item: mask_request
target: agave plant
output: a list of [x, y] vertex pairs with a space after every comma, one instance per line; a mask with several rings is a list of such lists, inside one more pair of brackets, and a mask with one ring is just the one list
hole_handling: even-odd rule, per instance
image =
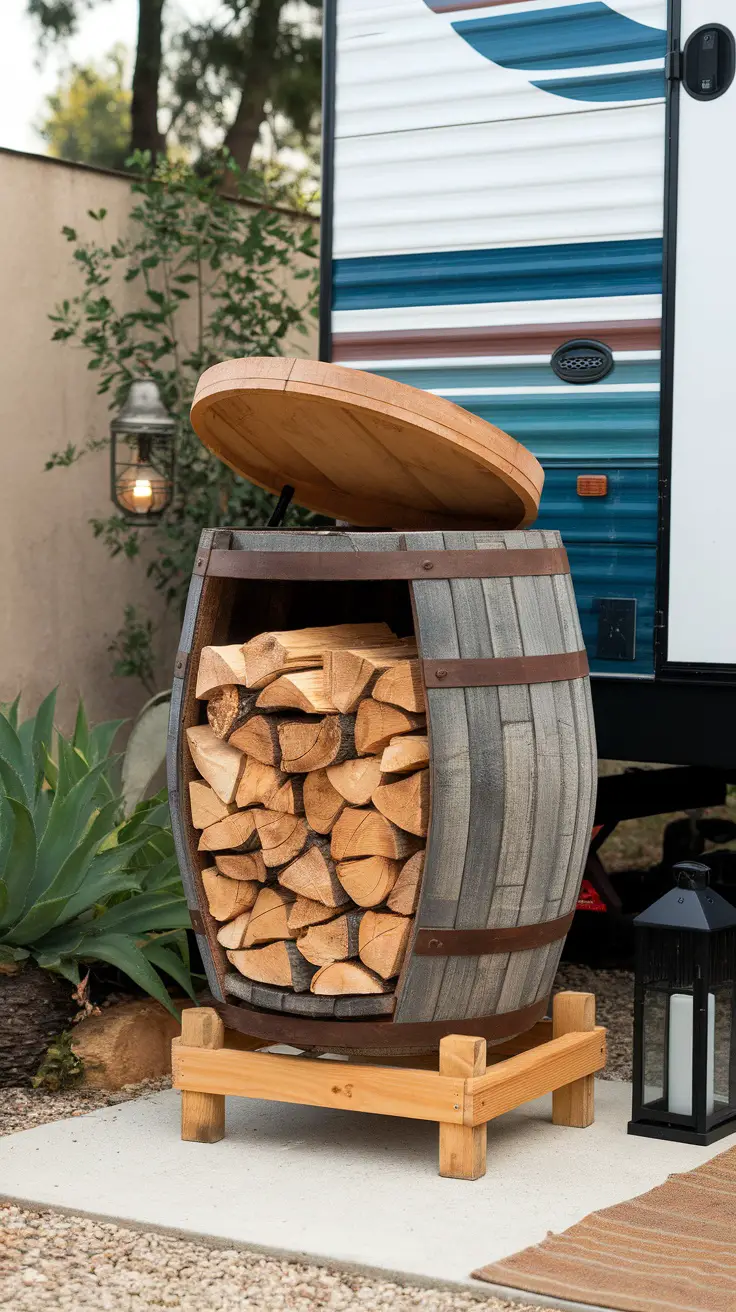
[[34, 717], [18, 723], [18, 702], [0, 709], [0, 969], [6, 973], [31, 962], [80, 986], [80, 970], [99, 960], [118, 968], [176, 1015], [161, 975], [170, 976], [188, 995], [193, 996], [185, 933], [189, 917], [174, 854], [165, 795], [139, 804], [128, 819], [123, 814], [117, 759], [110, 752], [120, 721], [89, 728], [81, 702], [71, 739], [54, 730], [55, 692], [45, 698]]

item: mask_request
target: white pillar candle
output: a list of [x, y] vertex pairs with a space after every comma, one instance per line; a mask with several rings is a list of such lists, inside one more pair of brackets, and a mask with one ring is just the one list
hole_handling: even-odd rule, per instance
[[[691, 994], [673, 993], [669, 1001], [668, 1078], [668, 1111], [676, 1114], [692, 1116], [693, 1049], [693, 998]], [[712, 1114], [714, 1107], [715, 995], [708, 993], [706, 1100], [706, 1112]]]

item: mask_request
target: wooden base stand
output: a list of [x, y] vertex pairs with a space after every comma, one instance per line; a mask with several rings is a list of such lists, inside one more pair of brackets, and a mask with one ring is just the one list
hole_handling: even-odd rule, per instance
[[261, 1052], [263, 1041], [226, 1030], [214, 1009], [196, 1007], [183, 1012], [182, 1036], [173, 1045], [173, 1085], [182, 1091], [182, 1139], [210, 1143], [223, 1138], [225, 1130], [225, 1095], [231, 1095], [435, 1121], [439, 1124], [439, 1171], [442, 1176], [461, 1179], [479, 1179], [486, 1171], [486, 1130], [488, 1121], [548, 1092], [553, 1091], [553, 1124], [583, 1128], [594, 1121], [594, 1073], [605, 1066], [605, 1030], [595, 1025], [595, 995], [569, 992], [554, 997], [552, 1021], [543, 1021], [522, 1036], [487, 1049], [483, 1038], [454, 1034], [441, 1039], [439, 1057], [342, 1061]]

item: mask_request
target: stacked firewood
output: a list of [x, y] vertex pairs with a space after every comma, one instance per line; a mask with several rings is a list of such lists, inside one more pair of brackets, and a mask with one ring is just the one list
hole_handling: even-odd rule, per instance
[[202, 649], [195, 696], [206, 701], [207, 722], [187, 730], [190, 753], [200, 777], [190, 783], [191, 819], [200, 834], [199, 847], [212, 861], [201, 873], [210, 913], [221, 924], [217, 936], [234, 968], [249, 981], [314, 995], [392, 994], [406, 952], [419, 893], [429, 809], [429, 759], [424, 700], [414, 638], [398, 638], [383, 622], [264, 633], [244, 644]]

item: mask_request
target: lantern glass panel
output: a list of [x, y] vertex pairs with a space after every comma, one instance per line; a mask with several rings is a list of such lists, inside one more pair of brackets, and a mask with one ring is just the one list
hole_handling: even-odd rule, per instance
[[662, 1106], [666, 1091], [667, 1049], [668, 991], [662, 988], [650, 987], [645, 990], [643, 1009], [643, 1051], [641, 1100], [644, 1106], [653, 1105]]
[[734, 1058], [734, 1009], [733, 986], [724, 985], [711, 990], [714, 1001], [714, 1046], [713, 1079], [714, 1108], [716, 1115], [721, 1114], [736, 1104], [736, 1072]]

